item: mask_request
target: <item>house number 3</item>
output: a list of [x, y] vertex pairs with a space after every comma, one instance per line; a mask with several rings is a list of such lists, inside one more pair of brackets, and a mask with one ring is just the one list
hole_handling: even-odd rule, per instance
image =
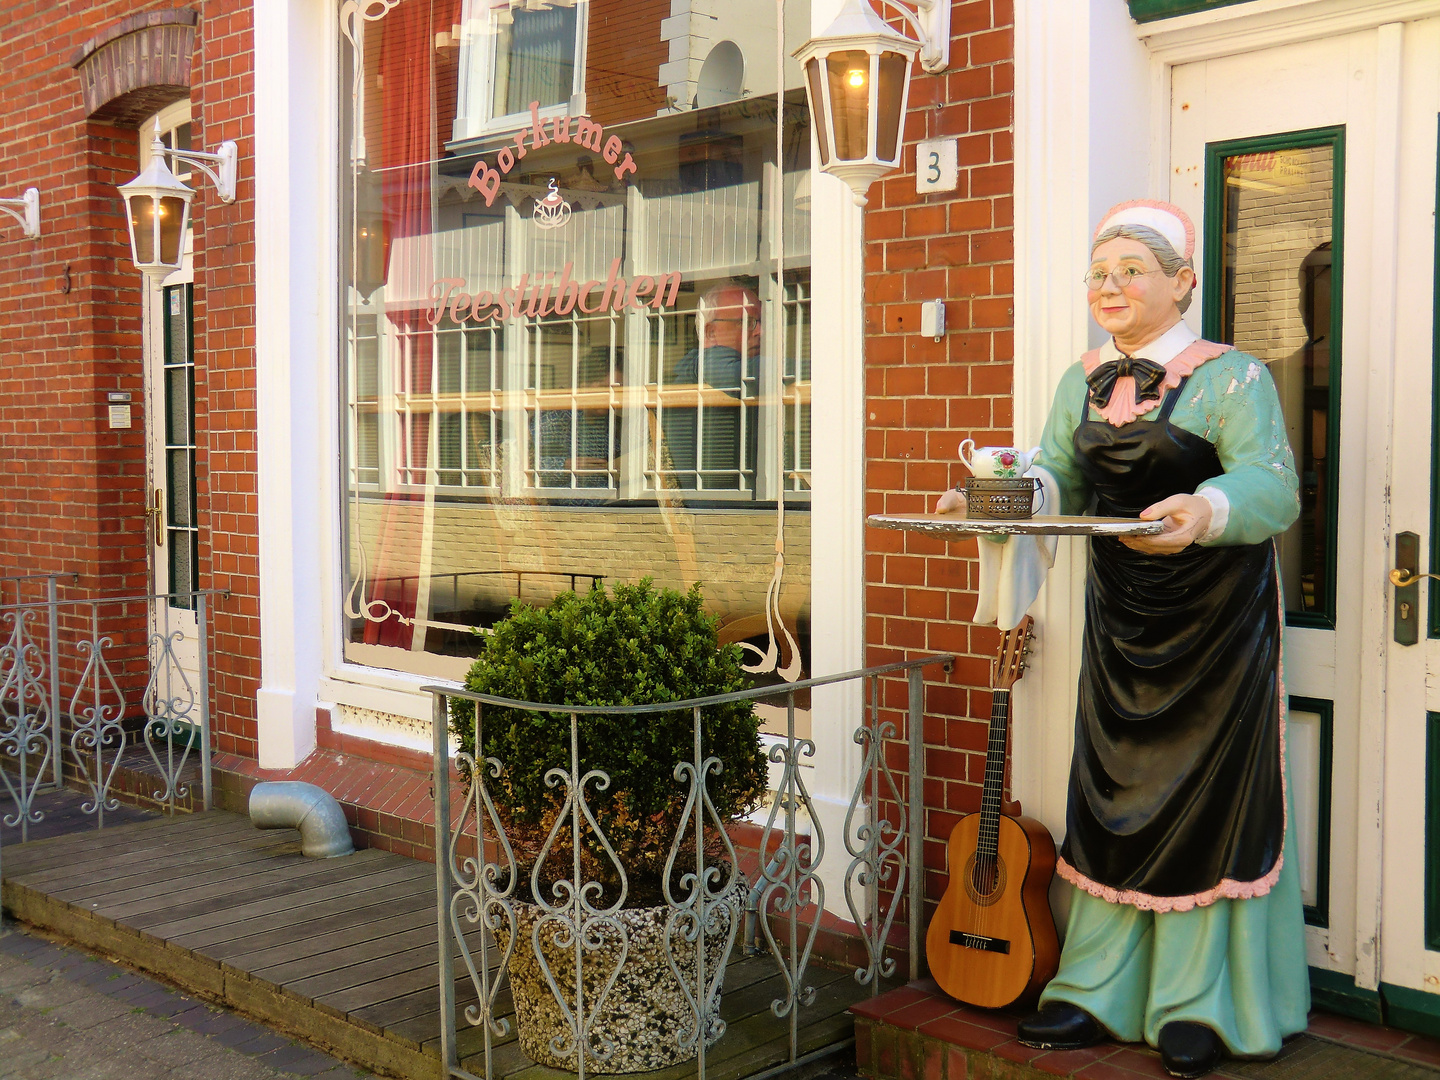
[[953, 138], [922, 141], [917, 146], [916, 191], [921, 194], [954, 191], [958, 186], [958, 141]]

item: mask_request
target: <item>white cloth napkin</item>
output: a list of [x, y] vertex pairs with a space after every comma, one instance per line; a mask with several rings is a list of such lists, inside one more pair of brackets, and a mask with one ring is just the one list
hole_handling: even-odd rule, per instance
[[[1004, 537], [1005, 543], [997, 543], [983, 536], [979, 540], [979, 582], [977, 607], [972, 621], [977, 624], [995, 623], [1001, 630], [1013, 629], [1019, 623], [1035, 600], [1055, 557], [1058, 536], [1019, 536]], [[1032, 466], [1024, 475], [1040, 480], [1040, 490], [1037, 494], [1037, 506], [1047, 508], [1052, 513], [1058, 512], [1060, 498], [1057, 481], [1041, 466]]]

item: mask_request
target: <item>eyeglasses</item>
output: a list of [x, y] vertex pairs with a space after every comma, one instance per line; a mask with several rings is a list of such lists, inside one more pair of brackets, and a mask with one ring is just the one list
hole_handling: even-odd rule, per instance
[[1119, 290], [1133, 284], [1141, 277], [1164, 272], [1160, 269], [1144, 270], [1134, 264], [1126, 264], [1107, 272], [1100, 269], [1093, 269], [1084, 276], [1082, 281], [1089, 291], [1096, 292], [1101, 291], [1107, 278], [1111, 280]]

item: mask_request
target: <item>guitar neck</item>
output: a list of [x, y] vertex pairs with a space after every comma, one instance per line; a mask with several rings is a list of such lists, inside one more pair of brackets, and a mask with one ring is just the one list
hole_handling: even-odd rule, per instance
[[977, 854], [994, 856], [998, 853], [999, 822], [1003, 790], [1005, 757], [1008, 737], [1010, 691], [997, 689], [993, 691], [992, 710], [989, 728], [985, 774], [982, 796]]

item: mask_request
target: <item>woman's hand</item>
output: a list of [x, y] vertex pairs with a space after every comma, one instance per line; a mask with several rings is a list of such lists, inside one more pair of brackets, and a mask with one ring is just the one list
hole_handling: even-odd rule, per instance
[[1122, 537], [1121, 542], [1131, 549], [1148, 554], [1171, 554], [1179, 552], [1204, 536], [1212, 519], [1213, 509], [1209, 501], [1201, 496], [1180, 494], [1165, 499], [1147, 508], [1139, 515], [1141, 520], [1150, 521], [1163, 520], [1164, 532], [1151, 536]]
[[948, 513], [958, 511], [963, 512], [967, 509], [964, 493], [952, 488], [943, 493], [938, 500], [935, 513]]

